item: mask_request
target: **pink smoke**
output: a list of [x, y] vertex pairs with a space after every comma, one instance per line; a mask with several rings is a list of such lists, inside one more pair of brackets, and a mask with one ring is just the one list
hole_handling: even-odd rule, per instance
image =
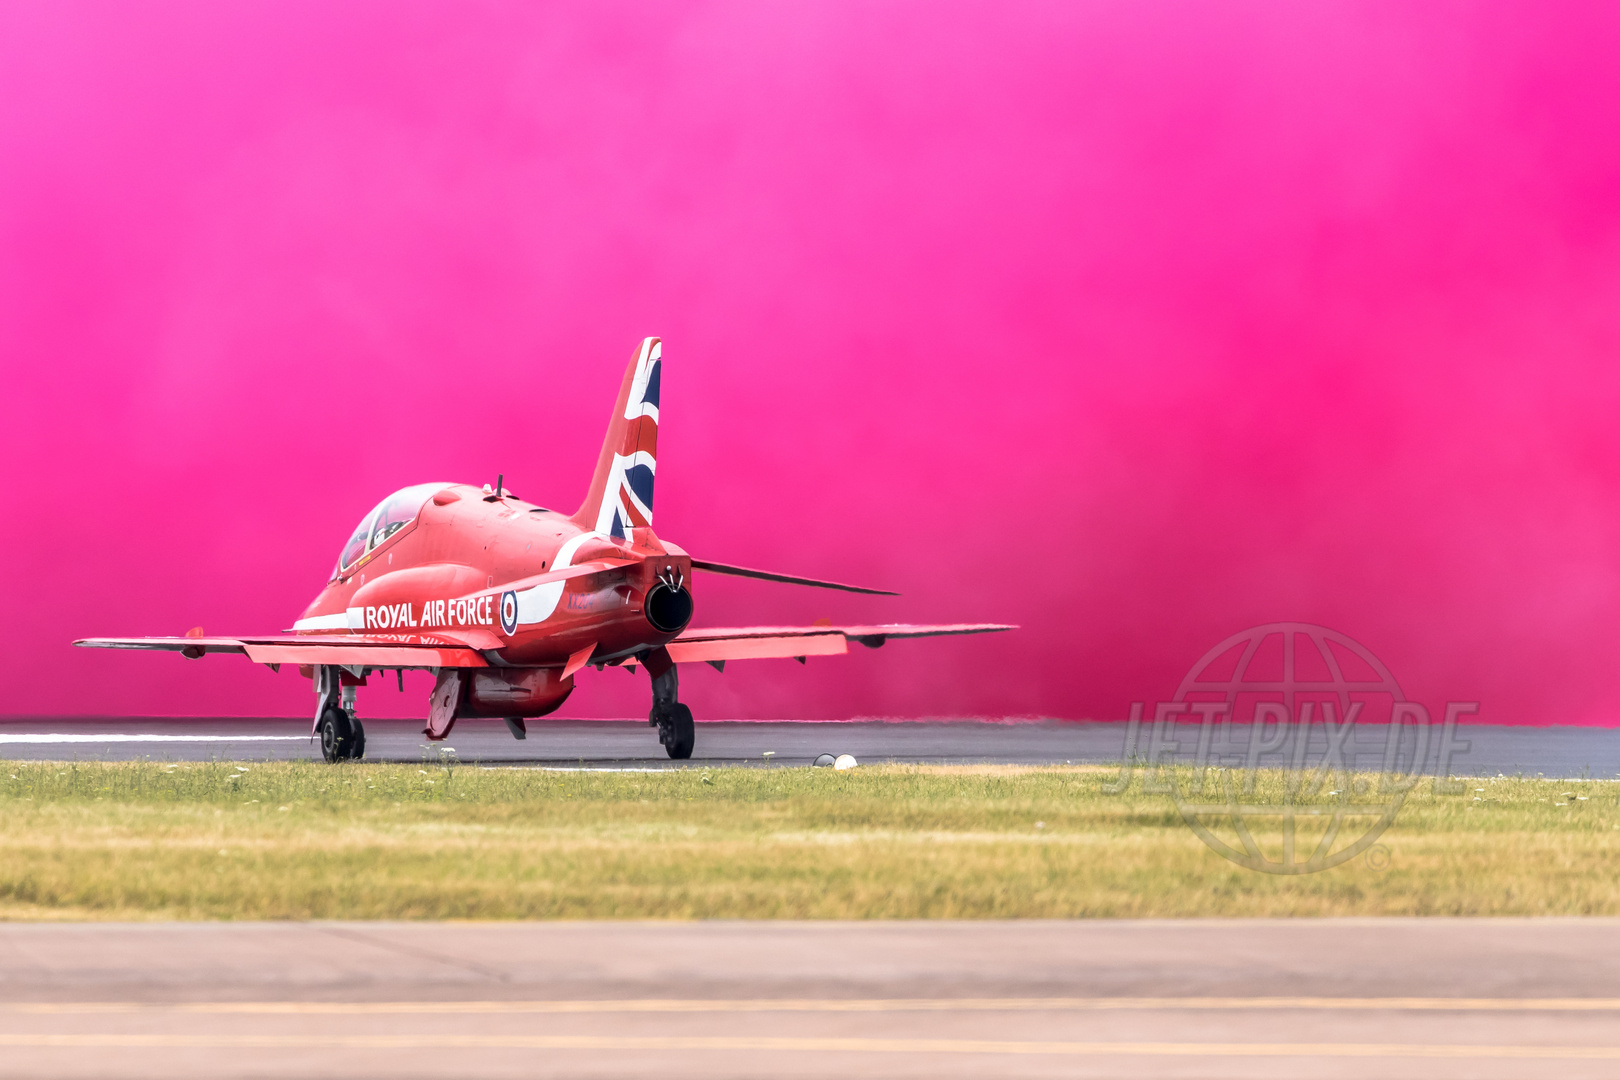
[[[423, 480], [507, 481], [523, 497], [572, 509], [581, 496], [624, 361], [643, 334], [663, 335], [667, 363], [656, 526], [667, 537], [708, 558], [902, 589], [902, 600], [866, 600], [714, 578], [700, 580], [699, 621], [1007, 620], [1024, 629], [995, 639], [900, 643], [845, 659], [695, 670], [685, 690], [699, 716], [1123, 715], [1130, 700], [1166, 697], [1203, 650], [1244, 627], [1284, 619], [1326, 624], [1370, 647], [1420, 700], [1480, 700], [1482, 720], [1601, 723], [1618, 721], [1616, 586], [1620, 573], [1620, 16], [1611, 5], [953, 4], [297, 5], [8, 6], [0, 16], [0, 466], [8, 502], [0, 549], [9, 713], [303, 714], [309, 685], [223, 656], [202, 662], [71, 650], [78, 635], [277, 631], [298, 615], [360, 515], [388, 491]], [[585, 676], [569, 715], [644, 713], [645, 683], [614, 673]], [[426, 689], [364, 693], [371, 715], [420, 713]]]

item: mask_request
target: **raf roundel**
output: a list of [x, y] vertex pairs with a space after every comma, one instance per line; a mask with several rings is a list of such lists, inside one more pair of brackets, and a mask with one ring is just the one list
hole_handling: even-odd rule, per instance
[[507, 591], [501, 597], [500, 612], [501, 628], [509, 636], [516, 632], [518, 617], [518, 604], [516, 591]]

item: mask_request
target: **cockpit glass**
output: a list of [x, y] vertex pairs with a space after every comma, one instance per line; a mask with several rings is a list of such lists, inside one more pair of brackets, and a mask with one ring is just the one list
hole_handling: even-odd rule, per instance
[[370, 514], [362, 521], [343, 549], [339, 565], [340, 570], [346, 569], [356, 563], [365, 552], [370, 531], [372, 519]]
[[414, 519], [427, 497], [413, 489], [406, 489], [385, 501], [379, 509], [374, 520], [371, 532], [370, 546], [375, 548]]
[[368, 550], [374, 549], [414, 520], [427, 500], [448, 485], [444, 483], [414, 485], [390, 496], [365, 517], [345, 546], [339, 562], [338, 573], [342, 573], [358, 563]]

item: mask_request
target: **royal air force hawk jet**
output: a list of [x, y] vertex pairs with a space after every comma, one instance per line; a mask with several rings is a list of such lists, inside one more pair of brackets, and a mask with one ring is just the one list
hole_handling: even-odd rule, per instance
[[691, 628], [693, 570], [860, 593], [897, 594], [699, 560], [657, 536], [652, 528], [662, 363], [659, 338], [644, 339], [625, 374], [585, 503], [571, 516], [534, 505], [495, 485], [419, 484], [392, 494], [367, 515], [344, 546], [329, 581], [286, 635], [254, 637], [108, 638], [80, 639], [78, 646], [175, 651], [194, 659], [213, 652], [238, 653], [273, 670], [290, 663], [313, 680], [316, 702], [314, 729], [328, 762], [363, 757], [366, 735], [355, 711], [356, 690], [374, 673], [420, 669], [436, 674], [425, 734], [442, 741], [461, 717], [503, 718], [516, 738], [526, 737], [525, 719], [550, 715], [568, 698], [583, 667], [644, 667], [652, 679], [651, 723], [671, 758], [688, 759], [694, 748], [694, 716], [678, 698], [678, 664], [704, 661], [720, 669], [727, 661], [843, 654], [851, 641], [873, 648], [892, 638], [969, 634], [1012, 629], [999, 624]]

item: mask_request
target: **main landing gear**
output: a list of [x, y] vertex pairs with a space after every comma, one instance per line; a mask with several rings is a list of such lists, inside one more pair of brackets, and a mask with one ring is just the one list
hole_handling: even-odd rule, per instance
[[363, 726], [357, 717], [341, 706], [327, 707], [319, 720], [318, 731], [324, 759], [329, 763], [345, 760], [359, 760], [364, 757], [366, 739]]
[[317, 665], [315, 672], [315, 686], [318, 702], [313, 734], [319, 737], [323, 756], [329, 764], [344, 760], [360, 760], [364, 756], [366, 741], [364, 729], [355, 712], [356, 685], [344, 685], [341, 668], [333, 665]]
[[651, 656], [645, 661], [652, 676], [653, 705], [648, 724], [657, 727], [660, 741], [671, 759], [684, 760], [691, 757], [695, 741], [694, 719], [690, 709], [677, 700], [678, 690], [677, 666], [669, 661], [665, 652], [660, 666], [667, 665], [661, 673], [653, 674], [655, 661]]

